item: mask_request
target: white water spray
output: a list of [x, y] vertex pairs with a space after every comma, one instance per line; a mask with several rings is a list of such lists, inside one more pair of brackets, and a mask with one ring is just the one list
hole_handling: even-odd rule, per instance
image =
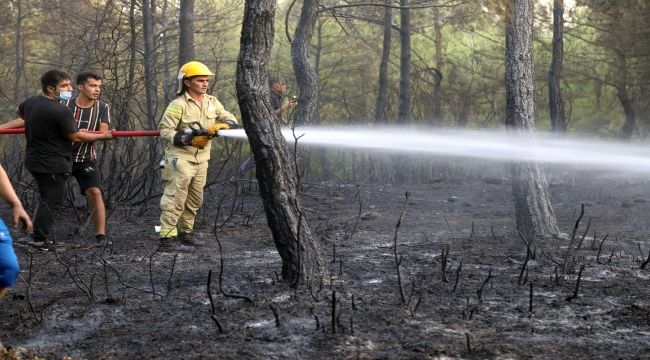
[[[526, 161], [548, 164], [566, 165], [583, 169], [607, 170], [620, 172], [641, 173], [650, 173], [650, 144], [630, 143], [564, 136], [555, 138], [550, 134], [536, 134], [535, 138], [517, 136], [515, 132], [492, 130], [458, 130], [345, 127], [299, 127], [293, 133], [291, 129], [283, 129], [282, 134], [289, 143], [296, 141], [303, 145], [344, 148], [353, 148], [395, 153], [417, 153], [448, 157], [460, 157], [513, 162]], [[220, 135], [228, 137], [247, 138], [244, 129], [223, 131]]]

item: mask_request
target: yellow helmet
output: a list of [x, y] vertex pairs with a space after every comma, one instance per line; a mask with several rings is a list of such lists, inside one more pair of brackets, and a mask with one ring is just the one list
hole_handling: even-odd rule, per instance
[[203, 76], [209, 76], [214, 75], [207, 66], [200, 62], [196, 61], [190, 61], [180, 67], [178, 75], [178, 79], [188, 78], [190, 77], [202, 75]]
[[190, 78], [194, 76], [209, 76], [214, 75], [207, 66], [200, 62], [196, 61], [190, 61], [180, 67], [177, 78], [177, 95], [183, 94], [183, 78]]

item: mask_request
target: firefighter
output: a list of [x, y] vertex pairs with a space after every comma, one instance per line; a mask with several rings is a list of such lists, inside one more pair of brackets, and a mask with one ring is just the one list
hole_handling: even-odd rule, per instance
[[158, 126], [164, 149], [163, 167], [161, 176], [164, 188], [160, 203], [161, 210], [159, 239], [161, 251], [175, 250], [175, 241], [184, 245], [197, 246], [194, 237], [194, 224], [196, 215], [203, 202], [203, 188], [206, 183], [212, 138], [218, 136], [217, 132], [222, 129], [237, 128], [238, 124], [235, 116], [226, 110], [216, 97], [207, 94], [210, 78], [213, 74], [206, 65], [197, 61], [191, 61], [180, 67], [178, 74], [178, 88], [177, 97], [168, 105]]

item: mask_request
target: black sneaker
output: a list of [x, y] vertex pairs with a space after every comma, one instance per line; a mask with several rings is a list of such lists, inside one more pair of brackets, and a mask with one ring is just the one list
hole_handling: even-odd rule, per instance
[[95, 236], [97, 244], [97, 245], [102, 247], [109, 246], [113, 244], [108, 238], [105, 234], [99, 234]]
[[31, 243], [29, 243], [29, 245], [39, 251], [47, 252], [48, 251], [56, 251], [55, 246], [53, 242], [49, 241], [45, 240], [47, 241], [35, 241]]
[[15, 241], [15, 244], [20, 245], [32, 245], [34, 242], [34, 235], [35, 234], [31, 233], [23, 237], [19, 238]]

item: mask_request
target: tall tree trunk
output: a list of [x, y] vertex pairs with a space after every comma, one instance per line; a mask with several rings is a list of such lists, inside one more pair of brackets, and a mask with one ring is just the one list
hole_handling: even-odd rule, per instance
[[246, 0], [237, 70], [236, 90], [243, 122], [256, 161], [256, 176], [268, 223], [273, 235], [274, 242], [282, 260], [282, 277], [296, 287], [300, 281], [313, 279], [323, 273], [324, 267], [320, 246], [311, 231], [300, 205], [296, 170], [290, 152], [274, 117], [268, 97], [268, 69], [269, 57], [274, 37], [275, 0]]
[[393, 20], [391, 4], [392, 6], [392, 0], [384, 0], [385, 5], [384, 9], [382, 54], [380, 62], [379, 73], [378, 91], [377, 95], [374, 120], [376, 124], [382, 124], [386, 123], [388, 106], [387, 102], [388, 84], [388, 67], [390, 58], [392, 42], [392, 22]]
[[552, 132], [559, 132], [563, 133], [567, 131], [567, 126], [565, 117], [563, 97], [562, 97], [560, 81], [561, 81], [561, 74], [563, 67], [563, 22], [564, 0], [554, 0], [553, 11], [553, 29], [552, 52], [552, 58], [549, 73], [548, 81], [549, 99], [549, 108]]
[[144, 49], [144, 72], [146, 92], [147, 125], [151, 128], [155, 128], [156, 108], [157, 99], [156, 98], [156, 81], [155, 76], [156, 56], [154, 44], [155, 43], [153, 29], [153, 18], [151, 2], [150, 0], [142, 0], [143, 33]]
[[23, 44], [24, 40], [23, 35], [23, 27], [22, 23], [23, 19], [22, 4], [22, 0], [17, 0], [14, 4], [16, 11], [15, 36], [15, 63], [16, 65], [13, 92], [13, 103], [18, 104], [21, 98], [19, 89], [20, 87], [24, 64], [23, 49]]
[[300, 100], [295, 110], [294, 121], [296, 125], [305, 124], [319, 124], [320, 120], [318, 109], [318, 77], [313, 67], [310, 63], [310, 46], [318, 11], [319, 0], [304, 0], [302, 6], [300, 18], [297, 26], [294, 40], [291, 47], [291, 54], [293, 67], [300, 93]]
[[400, 15], [400, 84], [399, 107], [397, 121], [400, 124], [408, 123], [410, 120], [411, 93], [410, 88], [410, 59], [411, 55], [410, 32], [410, 0], [400, 0], [400, 7], [401, 5]]
[[195, 56], [194, 49], [194, 10], [195, 0], [181, 0], [180, 7], [179, 30], [179, 55], [178, 59], [179, 63], [179, 67], [188, 62], [194, 60]]
[[[157, 128], [157, 87], [156, 72], [157, 60], [155, 48], [155, 39], [153, 22], [154, 18], [152, 0], [142, 0], [143, 33], [144, 51], [144, 57], [143, 61], [146, 99], [146, 109], [147, 125], [149, 129], [153, 129]], [[155, 146], [149, 147], [149, 161], [152, 165], [158, 163], [160, 159], [160, 150]], [[146, 179], [152, 182], [157, 181], [157, 177], [151, 176]], [[155, 186], [149, 186], [150, 191], [154, 191]]]
[[628, 71], [627, 60], [625, 56], [622, 52], [617, 52], [617, 64], [619, 71], [615, 81], [616, 95], [623, 109], [625, 117], [625, 120], [620, 132], [620, 137], [626, 140], [630, 140], [636, 127], [636, 117], [633, 102], [628, 93], [627, 86], [628, 88]]
[[433, 77], [434, 81], [433, 88], [433, 104], [432, 125], [436, 126], [440, 126], [442, 122], [441, 95], [442, 68], [443, 64], [442, 51], [442, 35], [439, 8], [434, 7], [434, 30], [435, 52], [435, 67], [433, 70]]
[[[505, 68], [506, 102], [506, 124], [518, 134], [522, 141], [528, 141], [533, 147], [535, 140], [535, 125], [534, 118], [535, 98], [533, 62], [533, 0], [510, 0], [507, 7], [506, 27]], [[559, 233], [557, 223], [552, 206], [546, 178], [542, 169], [538, 164], [530, 163], [516, 163], [511, 166], [511, 176], [516, 217], [517, 228], [529, 242], [533, 242], [537, 236], [545, 236]]]
[[[170, 102], [175, 98], [176, 87], [177, 85], [176, 72], [178, 65], [177, 61], [172, 64], [172, 58], [179, 61], [178, 57], [172, 55], [170, 49], [176, 43], [170, 33], [170, 28], [169, 23], [175, 21], [175, 16], [170, 17], [168, 14], [168, 9], [170, 5], [175, 8], [176, 4], [176, 0], [163, 0], [161, 15], [162, 28], [159, 35], [161, 43], [162, 60], [159, 65], [162, 72], [162, 84], [164, 105]], [[180, 34], [178, 42], [180, 43]], [[180, 28], [182, 25], [178, 24]]]

